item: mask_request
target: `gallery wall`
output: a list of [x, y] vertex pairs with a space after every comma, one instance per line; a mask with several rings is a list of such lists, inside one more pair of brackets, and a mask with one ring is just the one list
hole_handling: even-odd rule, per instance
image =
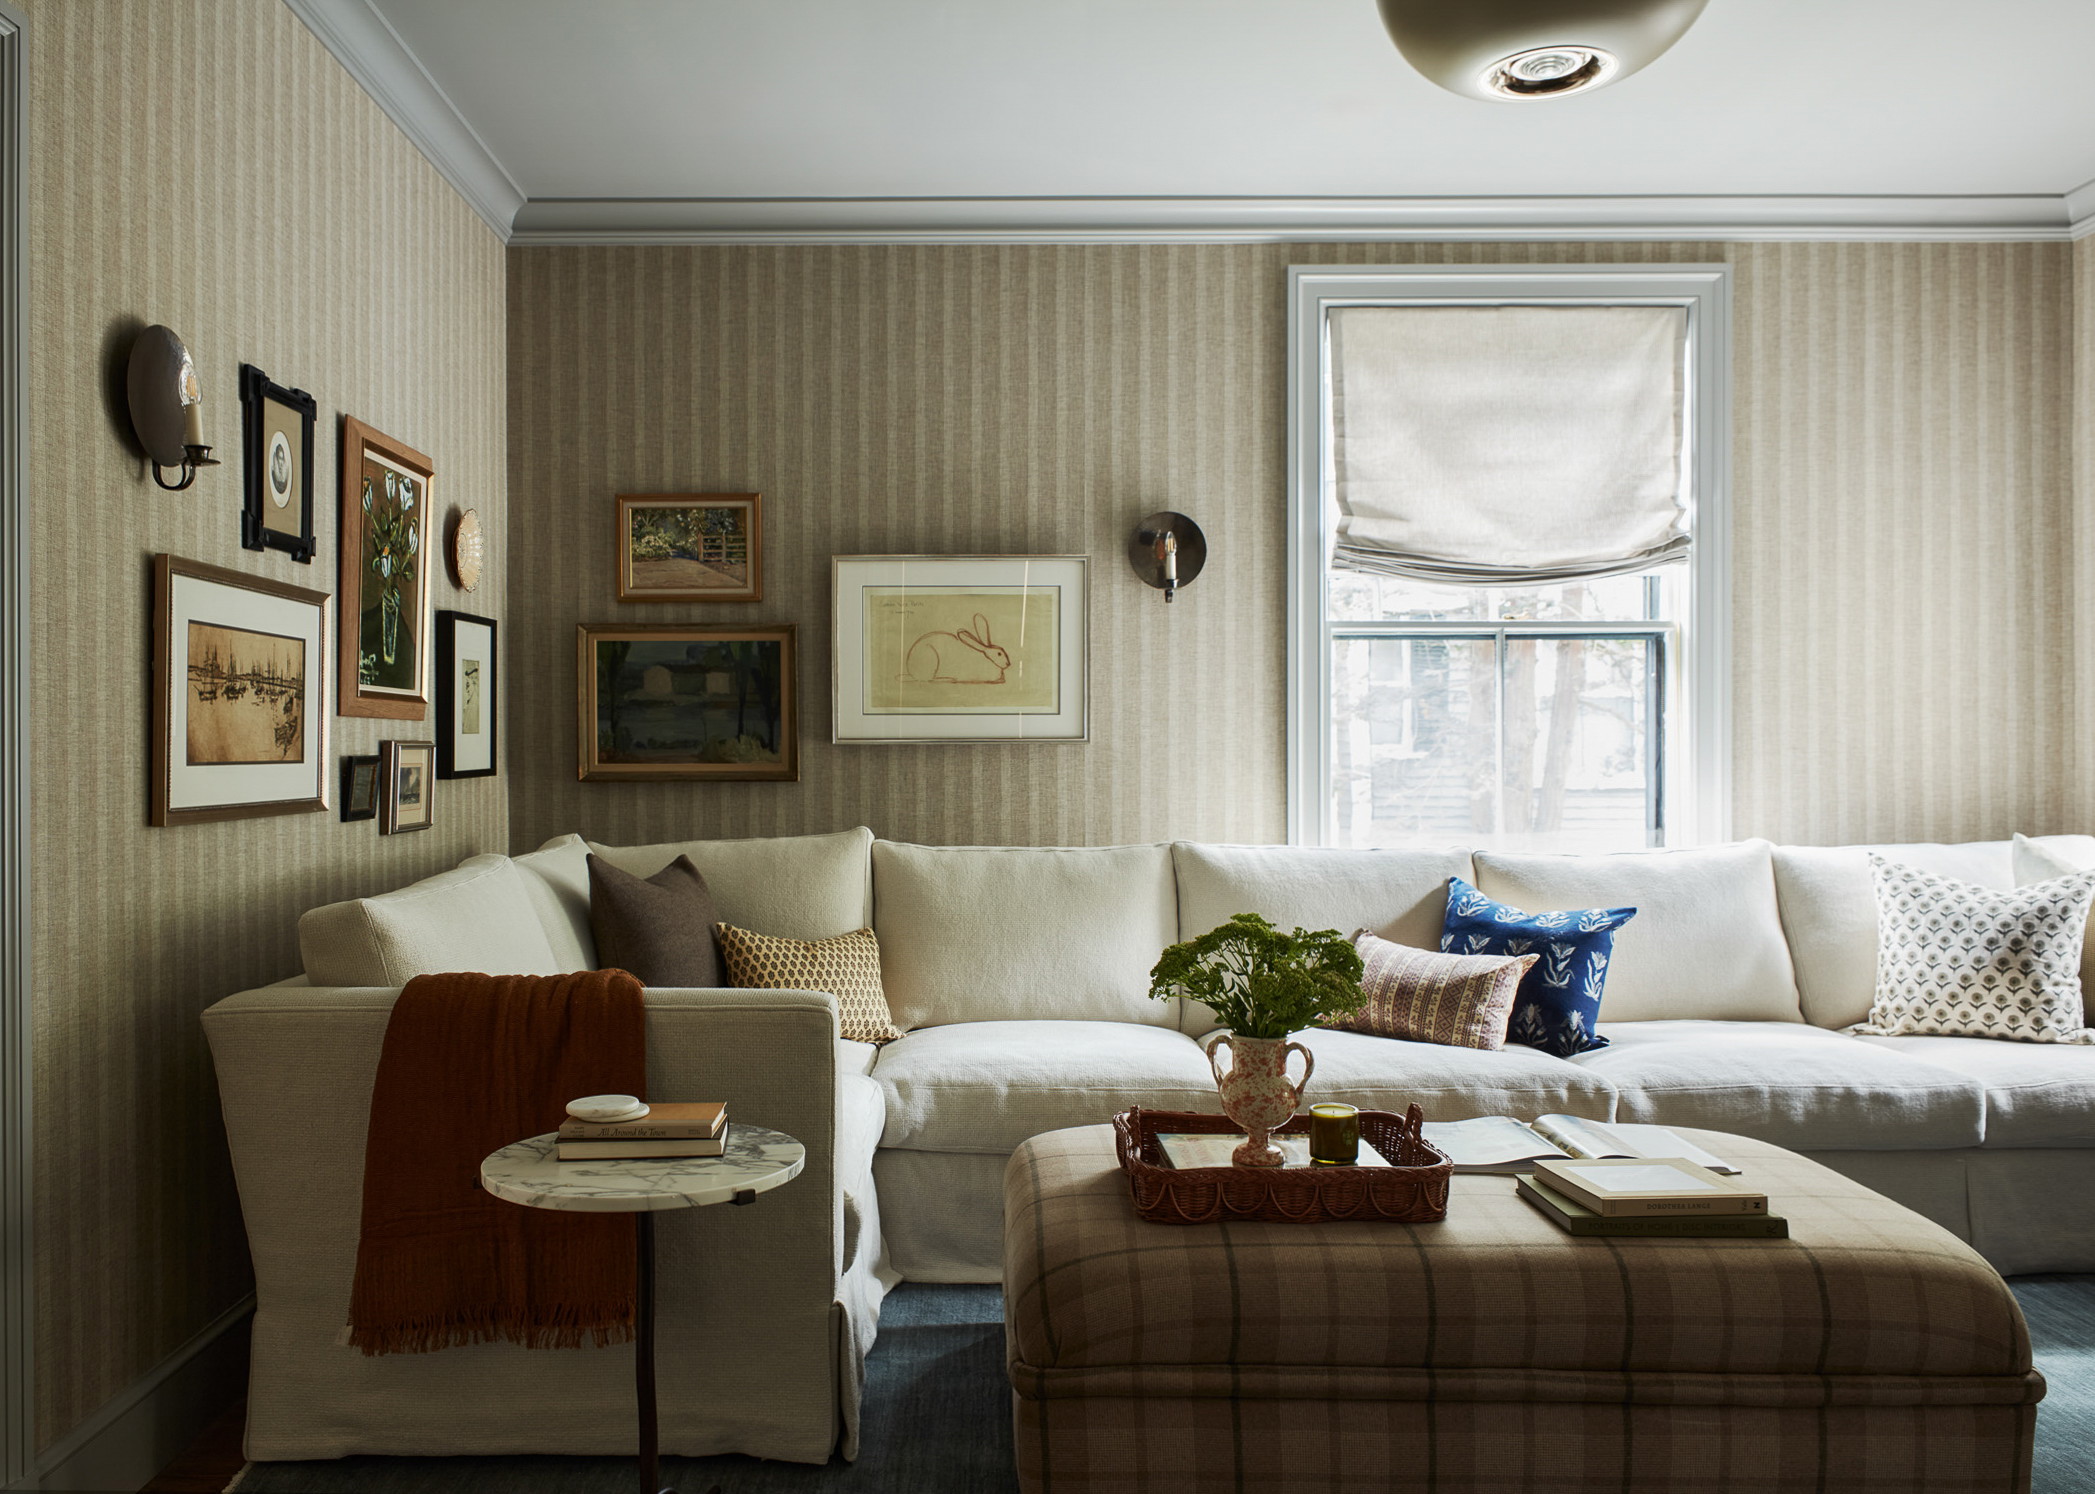
[[[2059, 766], [2077, 735], [2065, 694], [2073, 640], [2060, 599], [2071, 594], [2072, 247], [2065, 244], [1689, 244], [1506, 245], [527, 248], [509, 251], [512, 592], [527, 601], [511, 624], [511, 829], [517, 849], [576, 828], [611, 842], [811, 832], [864, 822], [888, 837], [940, 843], [1109, 843], [1174, 837], [1267, 842], [1284, 838], [1285, 266], [1313, 262], [1730, 262], [1736, 277], [1734, 832], [1796, 842], [1974, 838], [2088, 826], [2094, 808]], [[1092, 740], [1086, 746], [831, 746], [829, 557], [836, 553], [1084, 553], [1092, 556]], [[576, 781], [575, 624], [757, 620], [800, 625], [803, 770], [799, 784], [613, 784]], [[666, 491], [762, 492], [766, 507], [765, 599], [754, 605], [620, 606], [614, 586], [614, 495]], [[1168, 608], [1121, 558], [1135, 520], [1161, 507], [1187, 511], [1208, 531], [1208, 570]]]
[[[279, 0], [19, 0], [30, 19], [34, 718], [42, 731], [34, 751], [37, 1427], [43, 1445], [58, 1440], [243, 1298], [251, 1282], [198, 1012], [225, 994], [297, 973], [296, 917], [312, 905], [395, 886], [507, 841], [505, 784], [499, 779], [440, 785], [433, 831], [387, 838], [329, 812], [159, 829], [147, 828], [150, 558], [160, 551], [334, 593], [337, 426], [350, 413], [434, 458], [438, 515], [476, 506], [493, 534], [495, 562], [475, 596], [457, 594], [437, 565], [436, 605], [501, 615], [506, 477], [503, 264], [500, 243]], [[311, 566], [241, 548], [238, 369], [243, 360], [317, 397], [316, 488], [321, 554]], [[138, 326], [156, 321], [184, 336], [204, 383], [207, 432], [227, 461], [180, 494], [155, 487], [122, 417], [121, 361]], [[372, 753], [381, 737], [430, 737], [432, 724], [336, 720], [332, 752]]]

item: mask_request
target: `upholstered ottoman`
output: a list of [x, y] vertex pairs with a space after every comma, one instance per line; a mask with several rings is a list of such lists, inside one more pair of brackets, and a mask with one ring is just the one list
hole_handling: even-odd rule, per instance
[[1457, 1177], [1446, 1221], [1427, 1225], [1150, 1224], [1136, 1217], [1105, 1125], [1042, 1134], [1017, 1149], [1006, 1174], [1004, 1279], [1020, 1485], [1028, 1494], [1432, 1490], [1484, 1493], [1822, 1491], [1826, 1494], [2007, 1494], [2028, 1489], [2035, 1407], [2043, 1394], [2018, 1306], [1998, 1274], [1946, 1230], [1816, 1164], [1766, 1144], [1708, 1131], [1684, 1133], [1743, 1168], [1792, 1222], [1789, 1241], [1598, 1239], [1567, 1236], [1517, 1198], [1510, 1177]]

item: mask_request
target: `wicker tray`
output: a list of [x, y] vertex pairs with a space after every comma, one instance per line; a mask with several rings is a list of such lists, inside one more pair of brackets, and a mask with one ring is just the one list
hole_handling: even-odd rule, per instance
[[[1237, 1134], [1238, 1128], [1221, 1115], [1132, 1108], [1113, 1117], [1119, 1164], [1128, 1176], [1136, 1212], [1144, 1219], [1166, 1224], [1196, 1224], [1238, 1219], [1283, 1222], [1372, 1221], [1408, 1223], [1437, 1221], [1446, 1217], [1452, 1166], [1448, 1157], [1423, 1139], [1421, 1108], [1413, 1103], [1402, 1118], [1386, 1111], [1362, 1110], [1359, 1114], [1361, 1137], [1393, 1165], [1389, 1166], [1238, 1167], [1174, 1168], [1167, 1164], [1157, 1138], [1159, 1132]], [[1299, 1134], [1309, 1130], [1309, 1116], [1297, 1115], [1274, 1134]]]

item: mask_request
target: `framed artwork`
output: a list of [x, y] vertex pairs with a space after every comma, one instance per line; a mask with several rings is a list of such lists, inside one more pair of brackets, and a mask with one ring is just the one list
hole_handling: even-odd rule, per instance
[[149, 824], [160, 826], [252, 816], [321, 811], [328, 807], [328, 704], [326, 672], [330, 643], [326, 594], [162, 554], [154, 560], [153, 645], [153, 728]]
[[242, 444], [244, 497], [241, 544], [249, 550], [282, 549], [300, 563], [310, 564], [316, 551], [313, 503], [313, 454], [316, 402], [309, 393], [276, 385], [258, 367], [242, 364], [239, 379], [243, 416]]
[[761, 502], [759, 494], [644, 494], [617, 496], [617, 594], [619, 602], [741, 602], [762, 599]]
[[578, 631], [578, 774], [583, 780], [798, 780], [799, 774], [797, 728], [797, 628], [791, 624], [745, 627], [584, 625]]
[[494, 620], [462, 612], [439, 610], [435, 615], [438, 660], [437, 699], [439, 726], [437, 772], [442, 779], [492, 776], [497, 770], [497, 625]]
[[347, 416], [342, 429], [339, 551], [339, 713], [346, 716], [423, 720], [429, 703], [430, 643], [429, 530], [433, 480], [430, 459]]
[[380, 743], [379, 801], [381, 834], [389, 835], [430, 829], [433, 824], [433, 796], [435, 776], [435, 750], [432, 742], [387, 740]]
[[341, 759], [340, 818], [344, 822], [374, 819], [377, 812], [380, 769], [379, 755], [346, 755]]
[[1088, 739], [1088, 559], [1082, 556], [841, 556], [833, 558], [833, 740], [840, 742], [950, 742], [1083, 741]]

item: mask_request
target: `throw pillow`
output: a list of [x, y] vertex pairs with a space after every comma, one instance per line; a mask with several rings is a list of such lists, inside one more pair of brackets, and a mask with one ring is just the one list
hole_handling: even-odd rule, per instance
[[717, 932], [730, 980], [737, 987], [823, 991], [837, 996], [841, 1038], [883, 1045], [904, 1035], [894, 1025], [883, 988], [878, 944], [873, 929], [866, 928], [825, 939], [809, 941], [759, 934], [720, 923]]
[[591, 854], [586, 861], [590, 887], [590, 923], [600, 969], [625, 969], [649, 987], [712, 988], [723, 985], [720, 959], [711, 930], [717, 916], [707, 883], [688, 858], [681, 856], [650, 878], [641, 878]]
[[1385, 940], [1364, 929], [1352, 936], [1365, 968], [1361, 984], [1368, 1000], [1358, 1011], [1323, 1025], [1380, 1037], [1490, 1050], [1503, 1048], [1520, 982], [1540, 956], [1472, 956], [1422, 950]]
[[1877, 902], [1879, 945], [1875, 998], [1867, 1020], [1847, 1031], [1872, 1035], [1935, 1035], [2000, 1038], [2029, 1042], [2095, 1044], [2095, 1032], [2083, 1027], [2080, 967], [2087, 922], [2095, 902], [2095, 870], [2008, 891], [1998, 891], [1928, 874], [1872, 853], [1870, 859]]
[[1472, 955], [1537, 955], [1537, 962], [1521, 979], [1506, 1039], [1564, 1058], [1607, 1046], [1608, 1040], [1597, 1035], [1596, 1027], [1616, 931], [1636, 915], [1636, 908], [1530, 912], [1496, 902], [1460, 877], [1450, 877], [1448, 907], [1440, 946], [1442, 951]]
[[[2017, 832], [2013, 841], [2012, 860], [2015, 887], [2035, 885], [2095, 868], [2087, 863], [2072, 860], [2050, 847]], [[2082, 995], [2083, 1025], [2095, 1025], [2088, 1022], [2091, 994], [2095, 994], [2095, 917], [2091, 917], [2089, 932], [2084, 938], [2080, 977]]]

